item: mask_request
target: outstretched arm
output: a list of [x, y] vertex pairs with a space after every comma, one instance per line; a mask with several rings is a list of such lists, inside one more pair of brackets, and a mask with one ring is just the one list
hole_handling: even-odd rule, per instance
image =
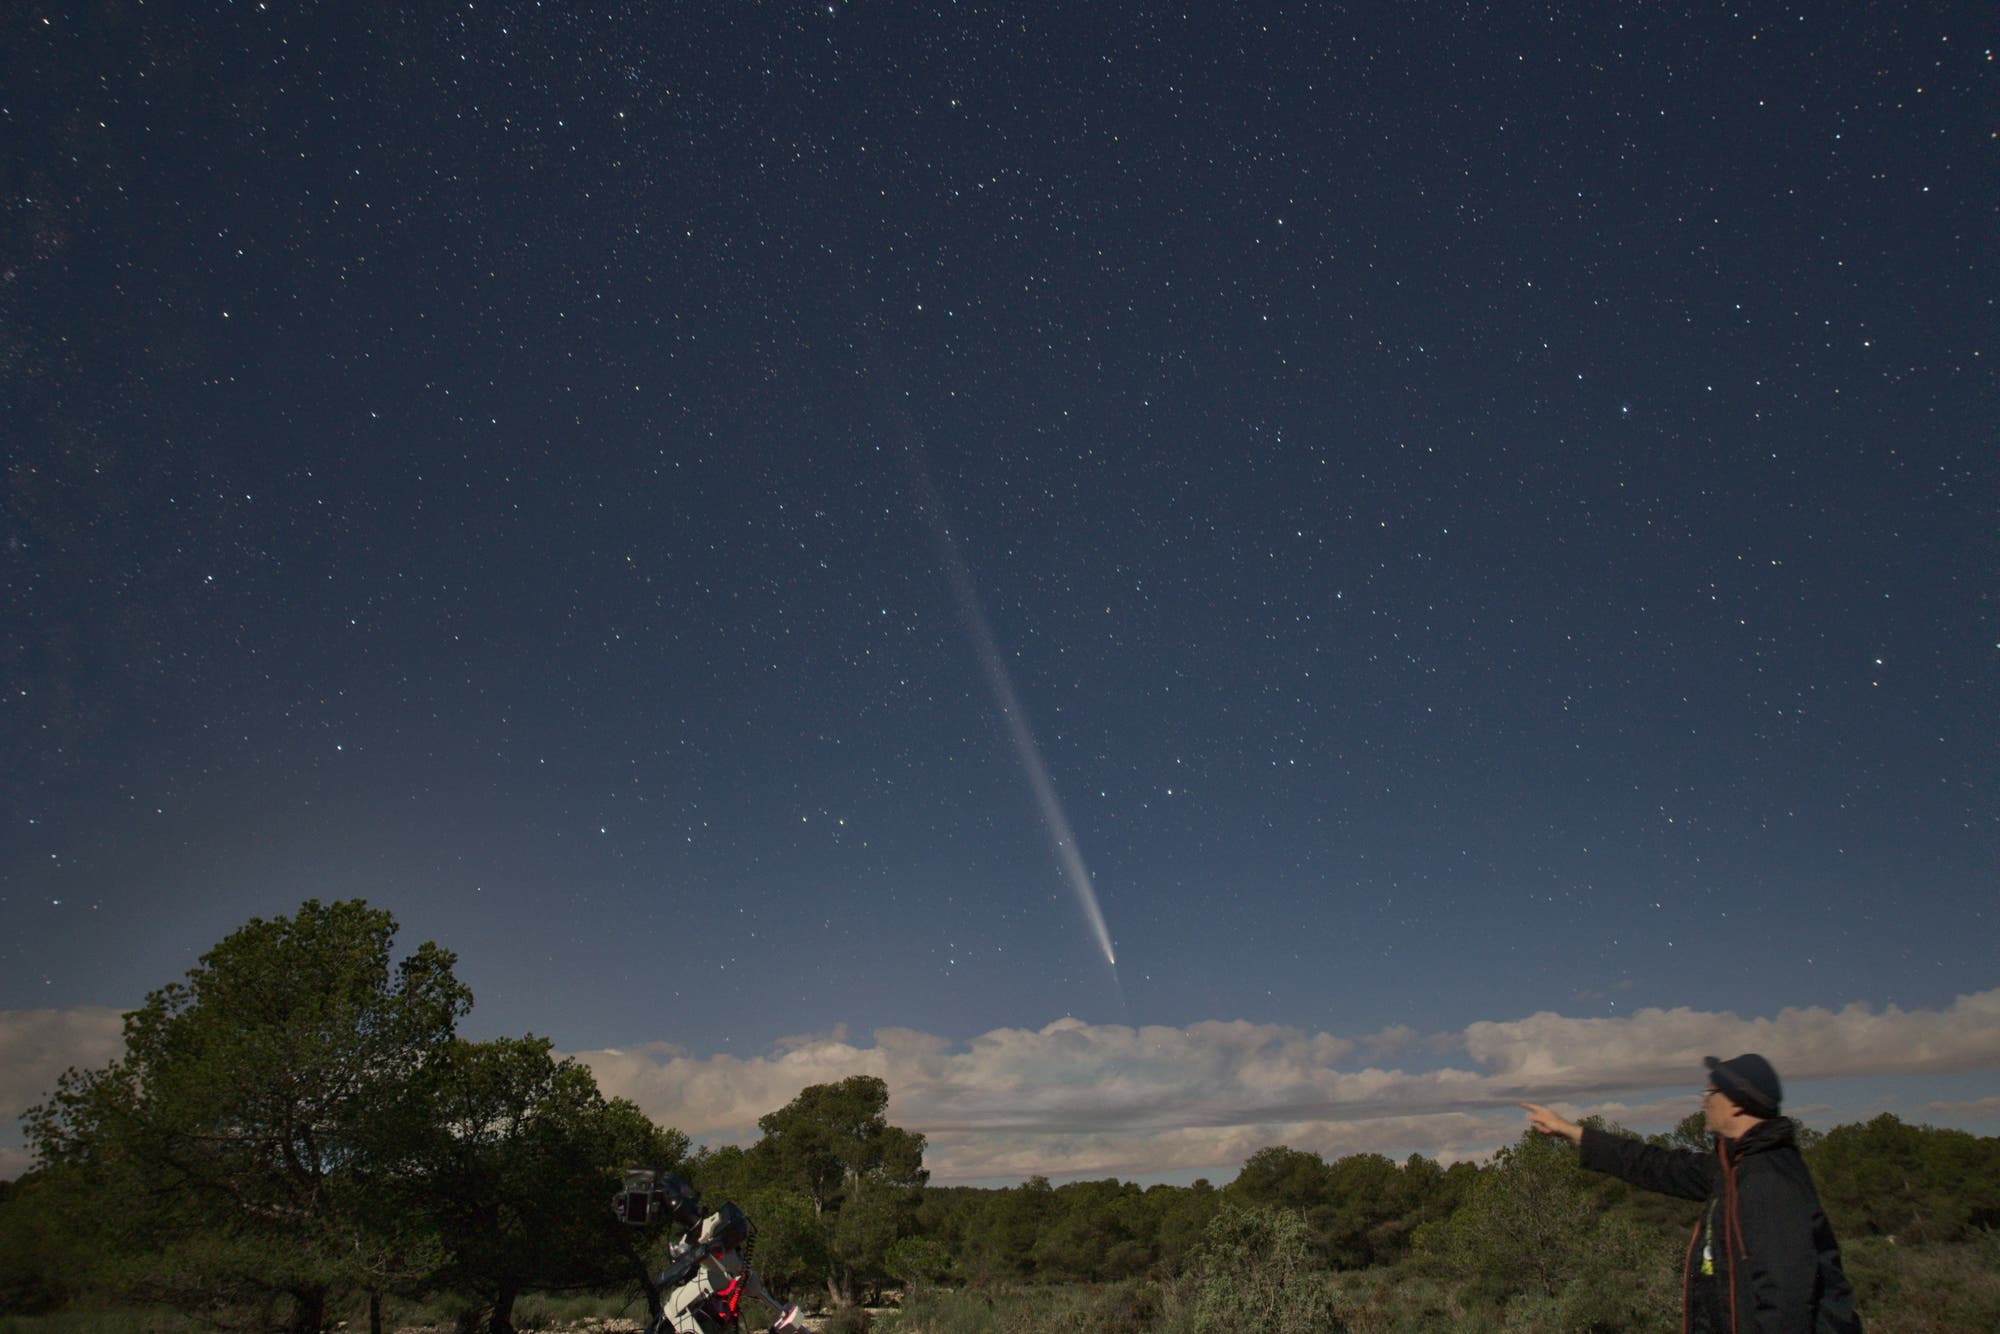
[[1579, 1164], [1587, 1169], [1607, 1173], [1643, 1188], [1691, 1199], [1701, 1199], [1710, 1193], [1715, 1160], [1708, 1154], [1657, 1147], [1631, 1137], [1580, 1126], [1544, 1106], [1523, 1102], [1517, 1104], [1527, 1111], [1529, 1128], [1542, 1135], [1565, 1138], [1579, 1147]]
[[1582, 1128], [1576, 1123], [1569, 1121], [1546, 1107], [1524, 1102], [1517, 1103], [1529, 1113], [1528, 1120], [1529, 1128], [1543, 1135], [1565, 1138], [1573, 1144], [1581, 1144]]

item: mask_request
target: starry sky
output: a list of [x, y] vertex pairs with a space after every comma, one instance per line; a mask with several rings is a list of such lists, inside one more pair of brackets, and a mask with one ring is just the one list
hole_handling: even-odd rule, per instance
[[1014, 1179], [1038, 1169], [1223, 1175], [1260, 1143], [1474, 1152], [1516, 1134], [1515, 1087], [1675, 1120], [1706, 1050], [1760, 1041], [1839, 1118], [1886, 1109], [1992, 1132], [2000, 1119], [2000, 877], [1996, 877], [1994, 52], [1985, 6], [1280, 5], [95, 3], [28, 3], [0, 15], [0, 1067], [0, 1116], [18, 1116], [64, 1065], [115, 1053], [115, 1019], [249, 917], [360, 895], [459, 953], [476, 1035], [544, 1033], [664, 1119], [725, 1139], [817, 1076], [883, 1070], [942, 1179]]

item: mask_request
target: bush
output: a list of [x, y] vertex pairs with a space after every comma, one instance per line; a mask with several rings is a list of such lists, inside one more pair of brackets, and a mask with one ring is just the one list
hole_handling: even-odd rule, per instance
[[1988, 1233], [1968, 1244], [1930, 1247], [1904, 1247], [1886, 1238], [1866, 1237], [1842, 1245], [1844, 1266], [1856, 1288], [1857, 1304], [1871, 1334], [1953, 1334], [1973, 1330], [2000, 1330], [2000, 1234]]
[[933, 1288], [910, 1294], [900, 1308], [894, 1325], [899, 1334], [997, 1334], [1000, 1324], [992, 1296], [960, 1289], [941, 1289]]
[[1105, 1285], [1037, 1285], [981, 1291], [929, 1289], [910, 1295], [894, 1319], [895, 1334], [1147, 1334], [1161, 1328], [1158, 1292], [1149, 1282], [1123, 1282]]
[[1164, 1328], [1193, 1334], [1233, 1334], [1251, 1329], [1263, 1334], [1323, 1334], [1344, 1329], [1335, 1311], [1331, 1272], [1319, 1261], [1304, 1214], [1295, 1210], [1249, 1210], [1226, 1204], [1211, 1222], [1183, 1274], [1166, 1292]]
[[920, 1235], [900, 1238], [888, 1248], [885, 1257], [885, 1269], [890, 1276], [913, 1291], [940, 1283], [951, 1271], [951, 1257], [943, 1245], [934, 1239]]
[[867, 1334], [873, 1323], [871, 1314], [864, 1308], [857, 1306], [849, 1306], [836, 1309], [820, 1324], [820, 1334]]

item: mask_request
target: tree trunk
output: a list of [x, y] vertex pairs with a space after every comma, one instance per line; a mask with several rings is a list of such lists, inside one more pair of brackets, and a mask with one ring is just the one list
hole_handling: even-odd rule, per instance
[[294, 1305], [289, 1334], [321, 1334], [325, 1324], [326, 1291], [322, 1286], [295, 1291], [292, 1295]]
[[382, 1296], [378, 1289], [370, 1289], [368, 1296], [369, 1328], [370, 1334], [383, 1334]]
[[646, 1334], [653, 1334], [664, 1329], [665, 1321], [663, 1295], [660, 1288], [650, 1275], [642, 1273], [641, 1282], [647, 1305], [649, 1317]]
[[491, 1311], [488, 1328], [489, 1334], [516, 1334], [511, 1321], [511, 1313], [517, 1294], [517, 1289], [510, 1285], [505, 1287], [497, 1294]]

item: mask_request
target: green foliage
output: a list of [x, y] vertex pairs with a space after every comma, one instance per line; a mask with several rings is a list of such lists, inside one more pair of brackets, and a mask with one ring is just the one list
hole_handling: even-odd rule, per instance
[[1001, 1323], [996, 1306], [1011, 1295], [984, 1288], [974, 1290], [931, 1288], [910, 1292], [898, 1308], [893, 1325], [885, 1324], [895, 1334], [996, 1334]]
[[1012, 1281], [1032, 1274], [1038, 1236], [1054, 1210], [1054, 1191], [1045, 1177], [1033, 1177], [1017, 1188], [979, 1193], [970, 1200], [972, 1217], [966, 1224], [964, 1245], [958, 1253], [962, 1271], [974, 1282], [988, 1283]]
[[857, 1076], [837, 1083], [807, 1087], [790, 1104], [759, 1119], [764, 1135], [750, 1150], [725, 1145], [697, 1153], [686, 1165], [692, 1181], [711, 1204], [730, 1198], [745, 1208], [757, 1228], [756, 1268], [777, 1293], [804, 1283], [825, 1281], [837, 1304], [845, 1304], [857, 1291], [874, 1292], [891, 1279], [886, 1260], [894, 1243], [916, 1233], [927, 1173], [922, 1166], [923, 1136], [890, 1125], [886, 1119], [887, 1085], [877, 1077]]
[[705, 1200], [745, 1200], [757, 1190], [774, 1183], [760, 1173], [744, 1148], [734, 1145], [722, 1145], [699, 1149], [686, 1163], [688, 1178]]
[[763, 1136], [749, 1153], [767, 1180], [779, 1182], [805, 1193], [819, 1212], [837, 1208], [850, 1196], [877, 1188], [906, 1189], [922, 1186], [928, 1175], [922, 1167], [924, 1136], [888, 1125], [885, 1115], [888, 1093], [886, 1082], [872, 1076], [854, 1076], [837, 1084], [815, 1085], [803, 1090], [789, 1105], [758, 1119]]
[[865, 1308], [851, 1306], [839, 1308], [832, 1312], [820, 1323], [819, 1334], [867, 1334], [874, 1324], [870, 1314]]
[[1458, 1284], [1451, 1301], [1463, 1322], [1493, 1321], [1506, 1330], [1669, 1330], [1678, 1327], [1678, 1248], [1648, 1220], [1625, 1208], [1607, 1208], [1596, 1174], [1583, 1173], [1569, 1144], [1526, 1133], [1519, 1142], [1498, 1152], [1491, 1168], [1477, 1176], [1462, 1203], [1446, 1220], [1423, 1225], [1414, 1246], [1419, 1261]]
[[1319, 1155], [1282, 1146], [1260, 1149], [1246, 1161], [1236, 1178], [1223, 1192], [1230, 1202], [1244, 1208], [1287, 1209], [1305, 1212], [1319, 1205], [1327, 1195], [1329, 1185], [1327, 1165]]
[[254, 919], [210, 950], [183, 981], [160, 989], [126, 1019], [124, 1055], [102, 1070], [69, 1073], [26, 1123], [45, 1171], [0, 1205], [0, 1291], [11, 1310], [32, 1309], [85, 1290], [163, 1303], [214, 1324], [288, 1327], [314, 1334], [355, 1301], [448, 1290], [501, 1334], [522, 1291], [639, 1283], [645, 1266], [636, 1243], [606, 1209], [622, 1162], [670, 1166], [687, 1150], [684, 1136], [657, 1128], [630, 1103], [605, 1101], [585, 1067], [554, 1058], [545, 1039], [461, 1042], [453, 1031], [472, 999], [452, 975], [453, 955], [429, 942], [396, 963], [393, 917], [361, 902], [305, 902], [291, 918]]
[[969, 1290], [927, 1289], [910, 1295], [884, 1329], [892, 1334], [1138, 1334], [1162, 1328], [1159, 1298], [1154, 1286], [1142, 1282], [1107, 1285], [1063, 1285]]
[[1955, 1242], [2000, 1225], [2000, 1139], [1905, 1123], [1888, 1113], [1861, 1125], [1840, 1126], [1826, 1133], [1807, 1153], [1825, 1209], [1841, 1237], [1886, 1236], [1906, 1243]]
[[428, 1137], [421, 1164], [427, 1185], [422, 1212], [432, 1221], [447, 1256], [435, 1281], [483, 1303], [493, 1334], [509, 1331], [514, 1300], [524, 1291], [603, 1287], [639, 1277], [630, 1233], [604, 1205], [618, 1185], [617, 1163], [636, 1162], [672, 1169], [686, 1149], [685, 1137], [655, 1127], [628, 1104], [607, 1103], [586, 1067], [553, 1056], [546, 1039], [528, 1037], [475, 1043], [455, 1039], [424, 1072]]
[[1470, 1172], [1448, 1173], [1433, 1161], [1414, 1154], [1401, 1166], [1381, 1154], [1354, 1154], [1327, 1164], [1316, 1155], [1280, 1146], [1255, 1153], [1223, 1194], [1233, 1201], [1253, 1207], [1291, 1208], [1305, 1213], [1315, 1248], [1329, 1266], [1342, 1269], [1390, 1263], [1408, 1253], [1414, 1229], [1422, 1224], [1447, 1215], [1470, 1180]]
[[1222, 1195], [1203, 1178], [1184, 1190], [1162, 1186], [1149, 1189], [1146, 1194], [1149, 1215], [1153, 1223], [1153, 1248], [1159, 1265], [1170, 1272], [1178, 1272], [1189, 1254], [1205, 1234], [1209, 1223], [1222, 1206]]
[[74, 1170], [54, 1169], [31, 1173], [17, 1182], [8, 1183], [0, 1203], [0, 1314], [39, 1314], [55, 1310], [72, 1298], [92, 1289], [93, 1279], [88, 1263], [89, 1248], [77, 1225], [76, 1197], [91, 1193], [91, 1180]]
[[886, 1266], [888, 1248], [912, 1227], [916, 1202], [913, 1193], [878, 1191], [851, 1194], [830, 1217], [831, 1224], [827, 1247], [839, 1297], [850, 1297], [858, 1286], [873, 1296], [889, 1278]]
[[1706, 1125], [1705, 1114], [1699, 1109], [1682, 1118], [1667, 1135], [1651, 1137], [1651, 1142], [1670, 1148], [1707, 1152], [1712, 1150], [1713, 1142]]
[[59, 1310], [36, 1315], [0, 1314], [0, 1334], [213, 1334], [213, 1328], [166, 1307], [107, 1305], [85, 1297]]
[[1856, 1288], [1857, 1304], [1865, 1314], [1871, 1334], [1959, 1334], [1963, 1331], [2000, 1330], [2000, 1234], [1985, 1231], [1967, 1242], [1932, 1246], [1903, 1246], [1883, 1237], [1867, 1237], [1843, 1245], [1843, 1263]]
[[1327, 1202], [1309, 1215], [1322, 1251], [1335, 1268], [1359, 1268], [1393, 1259], [1408, 1247], [1405, 1215], [1421, 1203], [1416, 1196], [1423, 1183], [1380, 1154], [1356, 1154], [1339, 1159], [1327, 1168]]
[[1063, 1280], [1103, 1281], [1142, 1272], [1151, 1260], [1152, 1215], [1139, 1186], [1114, 1180], [1072, 1183], [1053, 1190], [1044, 1224], [1035, 1238], [1032, 1252], [1037, 1275]]
[[1528, 1291], [1552, 1298], [1581, 1272], [1581, 1250], [1590, 1237], [1597, 1218], [1571, 1148], [1555, 1140], [1527, 1132], [1519, 1142], [1496, 1153], [1494, 1169], [1479, 1177], [1464, 1204], [1444, 1224], [1423, 1233], [1423, 1250], [1457, 1275], [1506, 1294]]
[[[887, 1084], [874, 1076], [855, 1076], [838, 1083], [806, 1087], [790, 1104], [759, 1119], [763, 1137], [730, 1169], [742, 1179], [781, 1186], [805, 1197], [819, 1218], [829, 1286], [838, 1304], [845, 1304], [857, 1289], [875, 1292], [890, 1277], [885, 1267], [889, 1246], [914, 1230], [921, 1189], [928, 1176], [921, 1163], [925, 1137], [890, 1125], [886, 1120]], [[704, 1165], [705, 1176], [718, 1174], [714, 1165]]]
[[1249, 1209], [1226, 1203], [1209, 1225], [1179, 1282], [1173, 1286], [1168, 1306], [1169, 1326], [1195, 1334], [1233, 1334], [1240, 1330], [1267, 1331], [1271, 1334], [1317, 1334], [1340, 1329], [1332, 1299], [1331, 1275], [1318, 1258], [1303, 1214], [1296, 1209], [1272, 1208]]
[[452, 977], [453, 956], [429, 942], [392, 967], [393, 918], [356, 901], [324, 905], [308, 900], [292, 919], [253, 920], [214, 947], [182, 981], [155, 992], [125, 1020], [125, 1055], [103, 1070], [66, 1073], [53, 1097], [26, 1117], [30, 1140], [42, 1162], [82, 1173], [120, 1204], [86, 1219], [96, 1244], [127, 1257], [125, 1292], [193, 1310], [285, 1299], [293, 1328], [309, 1334], [323, 1324], [328, 1296], [343, 1287], [371, 1287], [405, 1274], [407, 1237], [387, 1226], [409, 1151], [411, 1087], [470, 1004], [470, 993]]
[[899, 1239], [889, 1247], [885, 1259], [885, 1268], [891, 1277], [913, 1291], [939, 1283], [950, 1273], [951, 1257], [942, 1244], [930, 1237], [910, 1236]]
[[756, 1227], [754, 1268], [774, 1294], [791, 1293], [805, 1285], [817, 1283], [827, 1272], [831, 1261], [821, 1220], [815, 1217], [810, 1201], [801, 1193], [781, 1186], [767, 1186], [736, 1198]]

